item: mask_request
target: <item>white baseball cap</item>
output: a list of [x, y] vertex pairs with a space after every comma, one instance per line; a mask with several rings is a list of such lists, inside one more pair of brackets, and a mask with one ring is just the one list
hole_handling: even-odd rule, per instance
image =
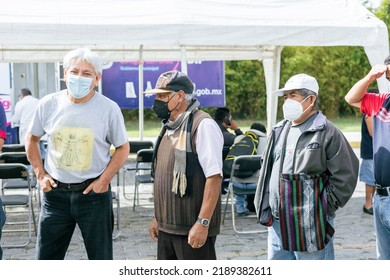
[[273, 94], [279, 96], [283, 96], [285, 91], [301, 89], [307, 89], [312, 91], [318, 95], [319, 86], [317, 80], [313, 77], [306, 74], [299, 74], [292, 76], [286, 83], [284, 87], [280, 89], [273, 92]]

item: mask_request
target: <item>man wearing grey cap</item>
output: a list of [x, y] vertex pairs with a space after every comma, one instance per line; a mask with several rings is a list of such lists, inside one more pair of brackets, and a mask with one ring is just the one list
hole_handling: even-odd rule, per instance
[[269, 227], [268, 232], [268, 259], [300, 260], [307, 259], [334, 259], [333, 237], [335, 212], [339, 207], [343, 207], [351, 197], [356, 187], [359, 161], [345, 137], [317, 108], [319, 86], [316, 79], [306, 74], [298, 74], [290, 78], [283, 88], [273, 93], [278, 96], [283, 96], [284, 100], [283, 108], [284, 120], [274, 126], [264, 154], [264, 159], [255, 196], [255, 206], [260, 223]]
[[170, 71], [160, 75], [154, 89], [144, 92], [148, 94], [157, 94], [152, 109], [163, 122], [162, 129], [156, 143], [152, 168], [152, 174], [154, 178], [154, 196], [155, 216], [151, 222], [149, 231], [152, 239], [158, 241], [157, 259], [162, 260], [187, 260], [191, 259], [200, 260], [216, 260], [215, 244], [216, 238], [220, 231], [221, 208], [220, 203], [220, 195], [222, 175], [222, 160], [223, 138], [221, 131], [215, 121], [206, 113], [198, 109], [200, 104], [192, 95], [194, 89], [192, 81], [186, 74], [176, 71]]

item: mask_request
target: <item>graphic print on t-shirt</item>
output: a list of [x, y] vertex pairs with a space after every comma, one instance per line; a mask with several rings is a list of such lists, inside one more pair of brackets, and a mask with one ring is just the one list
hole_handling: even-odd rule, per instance
[[81, 171], [86, 171], [90, 169], [92, 161], [93, 153], [93, 139], [94, 137], [93, 130], [89, 128], [77, 127], [62, 126], [53, 134], [54, 146], [54, 153], [56, 160], [56, 164], [58, 168], [66, 170]]

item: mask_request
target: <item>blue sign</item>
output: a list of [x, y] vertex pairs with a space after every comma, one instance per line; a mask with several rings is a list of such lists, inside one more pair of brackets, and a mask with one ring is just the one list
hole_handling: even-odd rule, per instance
[[[118, 104], [123, 109], [138, 109], [139, 105], [139, 83], [138, 79], [139, 68], [137, 62], [116, 62], [107, 65], [103, 71], [102, 78], [102, 86], [103, 94]], [[201, 107], [221, 107], [225, 106], [225, 96], [224, 61], [195, 61], [187, 63], [187, 69], [188, 75], [195, 85], [195, 90], [194, 95], [199, 101]], [[154, 88], [156, 82], [160, 74], [167, 71], [176, 70], [180, 71], [181, 67], [181, 63], [177, 61], [171, 61], [167, 62], [145, 62], [143, 67], [144, 71], [144, 90]], [[144, 95], [144, 108], [151, 108], [154, 101], [155, 95]]]

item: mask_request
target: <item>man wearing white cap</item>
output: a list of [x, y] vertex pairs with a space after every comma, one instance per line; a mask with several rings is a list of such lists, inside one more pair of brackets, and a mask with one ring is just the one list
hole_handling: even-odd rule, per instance
[[336, 209], [344, 206], [351, 197], [356, 187], [359, 165], [359, 161], [345, 137], [317, 108], [319, 86], [316, 79], [306, 74], [299, 74], [290, 78], [283, 88], [273, 92], [278, 96], [283, 96], [284, 100], [283, 108], [284, 120], [278, 123], [273, 129], [264, 155], [264, 159], [258, 183], [255, 199], [255, 205], [260, 223], [269, 227], [268, 234], [268, 259], [302, 260], [307, 259], [334, 259], [333, 237], [334, 231], [333, 225]]

